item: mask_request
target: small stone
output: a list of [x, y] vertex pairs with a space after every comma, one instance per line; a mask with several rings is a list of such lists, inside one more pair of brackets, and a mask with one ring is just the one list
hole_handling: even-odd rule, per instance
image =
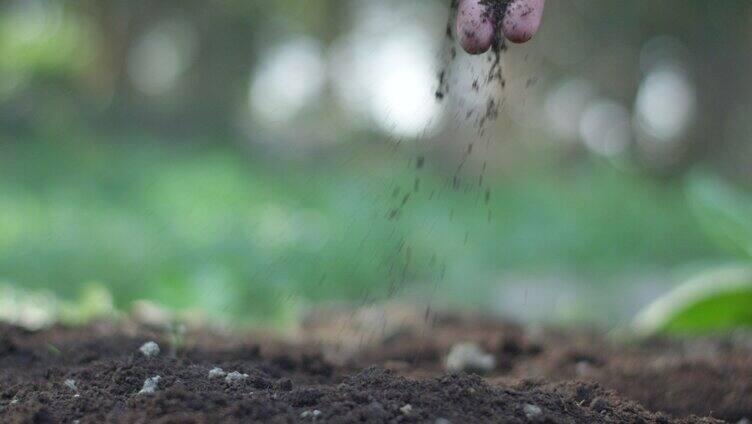
[[77, 391], [76, 381], [73, 379], [68, 379], [64, 381], [64, 385], [68, 388], [73, 391]]
[[750, 419], [746, 418], [742, 418], [736, 423], [739, 424], [751, 424], [752, 422]]
[[142, 345], [140, 348], [141, 353], [147, 357], [157, 357], [160, 353], [160, 349], [158, 344], [152, 341], [149, 341]]
[[525, 404], [523, 408], [523, 410], [528, 420], [529, 419], [533, 419], [539, 416], [543, 413], [542, 409], [539, 406], [531, 404]]
[[155, 393], [158, 386], [159, 381], [161, 380], [161, 376], [158, 375], [153, 377], [146, 379], [142, 388], [138, 394], [141, 395], [149, 395]]
[[413, 407], [409, 404], [407, 404], [400, 408], [401, 413], [405, 415], [409, 415], [412, 411]]
[[441, 417], [435, 420], [434, 424], [451, 424], [451, 421], [445, 418], [441, 418]]
[[586, 360], [583, 360], [576, 363], [575, 370], [576, 374], [581, 377], [588, 376], [586, 375], [592, 374], [593, 370], [593, 366], [591, 362]]
[[301, 419], [302, 418], [310, 418], [310, 417], [314, 418], [314, 419], [319, 417], [322, 413], [322, 412], [318, 410], [314, 410], [312, 411], [305, 411], [300, 414]]
[[223, 369], [218, 367], [214, 367], [208, 372], [208, 376], [210, 379], [217, 378], [221, 378], [226, 376], [227, 374]]
[[250, 377], [249, 376], [248, 374], [241, 373], [237, 371], [233, 371], [233, 372], [228, 373], [225, 378], [226, 383], [233, 383], [245, 380]]
[[446, 358], [445, 364], [448, 371], [453, 372], [470, 372], [484, 374], [490, 373], [496, 366], [496, 360], [494, 356], [485, 352], [475, 343], [460, 343], [453, 346]]

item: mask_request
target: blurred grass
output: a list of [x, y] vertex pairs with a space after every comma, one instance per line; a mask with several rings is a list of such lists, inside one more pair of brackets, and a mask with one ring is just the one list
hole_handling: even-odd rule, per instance
[[[491, 183], [490, 203], [485, 206], [483, 190], [450, 190], [447, 178], [431, 166], [417, 172], [404, 156], [364, 149], [355, 154], [306, 161], [273, 157], [235, 149], [215, 140], [172, 142], [141, 136], [114, 138], [90, 135], [64, 137], [38, 136], [22, 140], [0, 139], [0, 281], [32, 289], [50, 289], [67, 300], [79, 297], [84, 287], [100, 282], [111, 290], [116, 307], [127, 309], [133, 300], [148, 298], [176, 309], [198, 309], [240, 321], [283, 322], [311, 302], [346, 300], [358, 302], [403, 293], [432, 293], [435, 298], [456, 302], [491, 303], [487, 291], [499, 282], [499, 275], [514, 272], [560, 272], [563, 268], [583, 277], [583, 283], [611, 284], [621, 275], [721, 257], [721, 253], [706, 240], [689, 211], [678, 182], [665, 182], [620, 172], [607, 165], [587, 162], [565, 171], [535, 170]], [[413, 194], [395, 221], [388, 216], [415, 184], [416, 177], [421, 178], [420, 191]]]

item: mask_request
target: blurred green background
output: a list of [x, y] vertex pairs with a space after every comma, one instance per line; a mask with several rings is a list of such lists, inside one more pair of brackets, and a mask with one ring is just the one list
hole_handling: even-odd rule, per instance
[[403, 297], [446, 307], [492, 311], [518, 320], [611, 325], [627, 322], [644, 306], [699, 272], [728, 264], [748, 264], [752, 255], [752, 55], [752, 4], [747, 1], [558, 0], [549, 4], [541, 34], [529, 45], [513, 46], [503, 59], [507, 83], [501, 117], [480, 134], [464, 112], [487, 99], [470, 88], [487, 65], [486, 58], [458, 57], [453, 66], [453, 91], [445, 103], [434, 100], [449, 1], [413, 0], [163, 0], [11, 0], [0, 3], [0, 318], [34, 325], [110, 307], [128, 311], [140, 299], [224, 322], [278, 324], [292, 323], [311, 307], [346, 302], [361, 304]]

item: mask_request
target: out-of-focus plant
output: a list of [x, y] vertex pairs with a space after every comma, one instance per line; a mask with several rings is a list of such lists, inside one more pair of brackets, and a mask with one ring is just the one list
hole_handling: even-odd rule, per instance
[[[137, 136], [128, 136], [129, 143], [110, 143], [98, 137], [55, 134], [53, 141], [43, 136], [31, 143], [0, 143], [0, 277], [20, 290], [48, 291], [71, 303], [81, 298], [82, 282], [101, 281], [111, 293], [115, 309], [129, 310], [132, 302], [147, 299], [172, 311], [201, 311], [212, 318], [242, 322], [291, 323], [310, 305], [322, 302], [360, 302], [401, 294], [434, 293], [437, 302], [494, 307], [502, 274], [557, 273], [564, 267], [585, 281], [596, 281], [603, 286], [621, 281], [617, 278], [637, 268], [664, 268], [691, 261], [719, 256], [697, 229], [675, 184], [659, 185], [654, 180], [618, 172], [607, 166], [585, 166], [564, 175], [538, 169], [504, 180], [486, 179], [494, 186], [486, 205], [482, 191], [447, 191], [439, 173], [428, 166], [418, 172], [390, 154], [375, 152], [346, 165], [336, 158], [328, 162], [282, 161], [269, 165], [261, 153], [245, 157], [236, 150], [205, 141], [172, 145], [146, 142]], [[390, 212], [414, 186], [420, 176], [420, 189], [409, 198], [398, 219], [389, 219]], [[604, 307], [587, 318], [614, 319], [614, 311]]]
[[690, 206], [699, 224], [713, 241], [736, 256], [738, 263], [702, 272], [651, 304], [637, 315], [635, 325], [641, 334], [665, 333], [678, 335], [708, 332], [722, 332], [752, 326], [752, 197], [716, 178], [703, 175], [695, 175], [688, 180], [686, 192]]
[[61, 301], [59, 309], [59, 320], [63, 323], [73, 325], [82, 325], [94, 320], [113, 316], [115, 313], [114, 302], [112, 294], [102, 283], [89, 283], [80, 290], [77, 298], [72, 301]]
[[77, 297], [71, 300], [64, 300], [57, 296], [54, 292], [46, 290], [34, 290], [18, 287], [14, 284], [0, 283], [0, 321], [7, 322], [30, 329], [37, 329], [49, 326], [58, 322], [70, 325], [81, 325], [96, 319], [110, 318], [116, 315], [111, 292], [100, 283], [89, 283], [80, 289]]
[[67, 9], [62, 3], [28, 1], [30, 2], [19, 2], [0, 15], [0, 72], [17, 74], [29, 77], [36, 73], [57, 75], [75, 72], [88, 65], [93, 58], [95, 51], [93, 27], [84, 16]]
[[690, 206], [699, 223], [712, 240], [725, 249], [743, 258], [752, 259], [752, 199], [749, 194], [733, 188], [719, 179], [703, 176], [692, 176], [687, 186], [687, 194]]

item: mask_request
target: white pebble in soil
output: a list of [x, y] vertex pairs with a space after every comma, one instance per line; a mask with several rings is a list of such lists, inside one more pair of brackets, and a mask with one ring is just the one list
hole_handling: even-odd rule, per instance
[[208, 372], [208, 376], [210, 379], [219, 378], [225, 377], [227, 374], [223, 369], [218, 367], [214, 367]]
[[533, 419], [542, 415], [543, 411], [542, 410], [539, 406], [531, 404], [525, 404], [523, 408], [523, 410], [528, 420], [529, 419]]
[[159, 346], [156, 342], [150, 341], [143, 344], [140, 348], [141, 353], [147, 357], [155, 357], [160, 354], [160, 350]]
[[80, 396], [76, 383], [77, 382], [73, 379], [67, 379], [64, 381], [64, 385], [68, 388], [74, 392], [73, 398], [79, 398]]
[[490, 373], [496, 366], [496, 360], [494, 356], [485, 352], [476, 343], [458, 343], [453, 346], [446, 358], [445, 365], [449, 372], [467, 372], [485, 374]]
[[401, 413], [405, 415], [410, 415], [413, 409], [411, 405], [409, 404], [407, 404], [400, 408]]
[[161, 379], [161, 376], [157, 375], [146, 379], [142, 388], [138, 394], [141, 395], [147, 395], [154, 394], [158, 388], [158, 384]]
[[305, 411], [300, 414], [301, 419], [302, 418], [318, 418], [322, 413], [322, 412], [318, 410], [315, 410], [311, 411]]
[[249, 378], [248, 374], [241, 373], [237, 371], [233, 371], [233, 372], [228, 373], [225, 378], [226, 383], [232, 383], [239, 382], [245, 380]]
[[590, 361], [582, 360], [577, 363], [575, 367], [575, 371], [577, 375], [581, 377], [585, 377], [593, 373], [594, 369], [593, 365]]

